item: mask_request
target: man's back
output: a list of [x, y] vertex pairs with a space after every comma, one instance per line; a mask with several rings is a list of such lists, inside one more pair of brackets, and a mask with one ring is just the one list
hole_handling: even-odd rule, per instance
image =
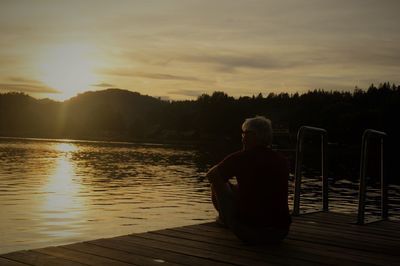
[[279, 154], [264, 146], [260, 146], [249, 150], [240, 151], [229, 156], [219, 164], [219, 168], [222, 176], [226, 179], [236, 176], [238, 184], [239, 214], [239, 219], [248, 224], [258, 226], [271, 226], [284, 229], [288, 227], [290, 223], [290, 219], [287, 200], [288, 194], [288, 179], [289, 173], [287, 160]]

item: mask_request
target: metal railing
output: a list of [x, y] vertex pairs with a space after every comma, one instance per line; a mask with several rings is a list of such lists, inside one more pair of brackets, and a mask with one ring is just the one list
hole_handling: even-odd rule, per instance
[[304, 147], [304, 136], [308, 133], [317, 133], [321, 138], [321, 165], [322, 187], [322, 191], [323, 211], [328, 211], [328, 181], [326, 173], [326, 158], [327, 136], [327, 132], [325, 129], [307, 126], [302, 126], [299, 130], [297, 136], [296, 152], [295, 175], [294, 203], [292, 215], [296, 216], [300, 215], [300, 200], [302, 168], [302, 164]]
[[371, 138], [375, 137], [379, 138], [380, 142], [380, 168], [381, 190], [381, 219], [383, 220], [388, 218], [388, 207], [387, 182], [386, 178], [384, 174], [383, 153], [383, 140], [388, 135], [384, 132], [378, 131], [372, 129], [368, 129], [363, 132], [362, 138], [361, 157], [360, 168], [360, 177], [359, 196], [358, 209], [357, 224], [364, 224], [365, 203], [366, 193], [366, 179], [368, 152], [369, 143]]

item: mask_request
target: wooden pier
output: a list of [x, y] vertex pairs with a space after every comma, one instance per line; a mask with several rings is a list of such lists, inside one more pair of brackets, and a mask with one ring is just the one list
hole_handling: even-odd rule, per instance
[[144, 233], [97, 240], [55, 247], [49, 247], [35, 250], [21, 251], [0, 255], [0, 265], [98, 265], [189, 265], [193, 266], [214, 265], [300, 265], [400, 265], [400, 223], [388, 221], [379, 222], [366, 225], [354, 225], [355, 217], [343, 214], [325, 212], [302, 215], [294, 218], [290, 233], [282, 243], [276, 245], [254, 246], [248, 246], [241, 243], [227, 230], [213, 223], [208, 223], [168, 229]]

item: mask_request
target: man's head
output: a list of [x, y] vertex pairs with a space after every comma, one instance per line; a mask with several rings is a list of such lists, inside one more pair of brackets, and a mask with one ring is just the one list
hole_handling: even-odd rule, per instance
[[271, 121], [263, 116], [256, 116], [253, 118], [247, 118], [242, 125], [242, 142], [245, 150], [256, 146], [262, 145], [271, 146], [272, 142], [272, 130]]

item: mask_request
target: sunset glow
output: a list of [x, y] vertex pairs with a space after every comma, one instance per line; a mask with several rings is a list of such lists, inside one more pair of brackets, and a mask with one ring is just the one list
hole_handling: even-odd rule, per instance
[[186, 1], [178, 0], [120, 1], [116, 2], [100, 0], [76, 1], [16, 1], [2, 1], [0, 12], [1, 37], [0, 46], [0, 93], [15, 91], [23, 92], [38, 98], [65, 99], [84, 91], [117, 88], [138, 92], [142, 94], [174, 100], [195, 99], [204, 93], [211, 94], [215, 91], [223, 91], [234, 97], [274, 93], [304, 93], [310, 90], [319, 89], [341, 91], [353, 91], [355, 87], [366, 89], [371, 85], [386, 82], [399, 83], [400, 59], [400, 35], [398, 29], [400, 18], [397, 13], [400, 7], [400, 1], [363, 1], [359, 0], [339, 1], [300, 0], [294, 1], [254, 0]]
[[96, 66], [94, 60], [89, 57], [90, 53], [90, 47], [79, 44], [65, 44], [54, 47], [43, 53], [43, 56], [39, 65], [41, 72], [41, 81], [48, 86], [60, 92], [59, 94], [56, 94], [52, 97], [60, 100], [64, 100], [73, 96], [80, 92], [87, 91], [91, 84], [97, 83], [97, 78], [95, 72], [95, 68]]

